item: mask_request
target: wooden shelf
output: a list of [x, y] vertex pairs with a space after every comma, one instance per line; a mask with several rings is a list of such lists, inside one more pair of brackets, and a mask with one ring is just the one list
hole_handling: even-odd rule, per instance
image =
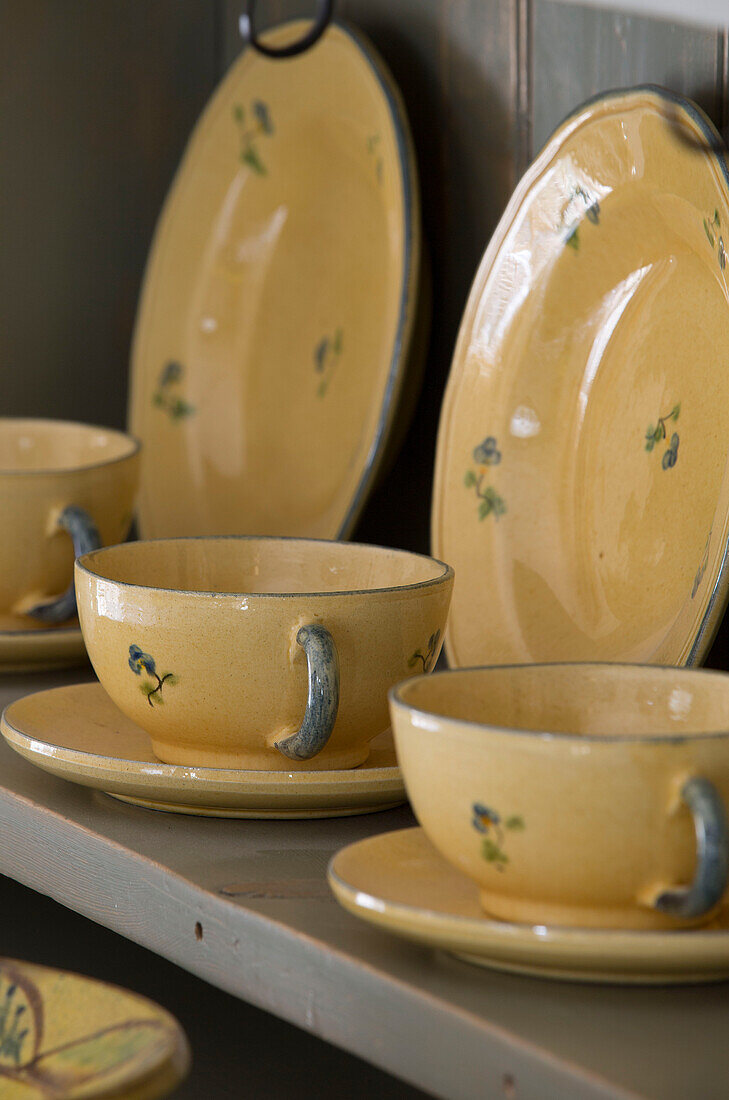
[[[413, 822], [408, 809], [348, 819], [293, 822], [200, 819], [141, 810], [44, 774], [1, 744], [0, 751], [0, 872], [145, 946], [212, 983], [307, 1030], [442, 1098], [517, 1097], [521, 1100], [592, 1098], [671, 1100], [723, 1098], [729, 1069], [729, 1049], [723, 1040], [729, 1021], [727, 985], [666, 988], [637, 988], [582, 985], [518, 977], [476, 968], [370, 928], [343, 911], [329, 894], [324, 877], [328, 859], [342, 844]], [[0, 705], [26, 692], [84, 678], [75, 674], [0, 679]]]
[[562, 2], [579, 3], [581, 7], [596, 8], [615, 13], [631, 14], [675, 21], [680, 24], [700, 25], [721, 29], [729, 27], [729, 10], [726, 0], [693, 0], [690, 4], [683, 0], [562, 0]]

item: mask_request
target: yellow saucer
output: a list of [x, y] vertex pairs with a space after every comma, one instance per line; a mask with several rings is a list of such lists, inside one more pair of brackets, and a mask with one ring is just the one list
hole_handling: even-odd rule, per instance
[[89, 978], [25, 962], [0, 957], [0, 1094], [8, 1100], [111, 1100], [153, 1100], [169, 1095], [187, 1072], [190, 1058], [186, 1037], [176, 1020], [162, 1008], [135, 993]]
[[86, 650], [77, 620], [66, 626], [52, 627], [15, 616], [0, 616], [0, 674], [31, 671], [40, 671], [82, 665], [87, 661]]
[[327, 878], [338, 901], [352, 914], [400, 936], [446, 950], [470, 962], [502, 970], [569, 980], [645, 984], [719, 981], [729, 978], [729, 913], [723, 913], [710, 927], [696, 931], [605, 931], [511, 924], [488, 919], [480, 907], [476, 885], [442, 858], [419, 827], [374, 836], [348, 846], [332, 857]]
[[729, 328], [729, 182], [719, 136], [697, 107], [662, 90], [645, 88], [604, 95], [582, 107], [557, 130], [518, 187], [483, 258], [463, 317], [439, 427], [432, 527], [433, 553], [453, 566], [457, 577], [446, 640], [450, 666], [580, 660], [670, 664], [698, 664], [708, 649], [726, 601], [729, 530], [729, 373], [726, 368]]
[[[150, 253], [136, 324], [132, 356], [130, 422], [143, 447], [138, 515], [141, 537], [240, 534], [345, 537], [353, 527], [401, 414], [396, 416], [412, 334], [419, 279], [420, 231], [418, 188], [409, 132], [398, 90], [371, 45], [344, 27], [331, 25], [313, 50], [284, 62], [268, 60], [249, 48], [231, 67], [196, 125], [160, 218]], [[292, 23], [272, 31], [266, 40], [278, 45], [302, 28]]]
[[148, 735], [122, 714], [97, 682], [52, 689], [26, 696], [7, 706], [0, 722], [0, 731], [10, 746], [32, 763], [54, 775], [108, 793], [116, 798], [148, 808], [196, 815], [241, 818], [317, 818], [356, 815], [391, 808], [407, 800], [389, 730], [374, 740], [368, 760], [357, 769], [297, 772], [231, 770], [163, 764], [153, 755]]

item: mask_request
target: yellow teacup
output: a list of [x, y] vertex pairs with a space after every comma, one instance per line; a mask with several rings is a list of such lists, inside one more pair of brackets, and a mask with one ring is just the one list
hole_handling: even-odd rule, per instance
[[729, 675], [698, 670], [607, 664], [550, 664], [467, 669], [414, 678], [391, 691], [390, 705], [397, 752], [410, 800], [423, 829], [445, 858], [478, 883], [483, 908], [497, 919], [534, 924], [642, 929], [696, 924], [709, 920], [726, 893], [729, 844], [724, 807], [729, 804]]
[[246, 537], [205, 537], [137, 542], [89, 553], [76, 563], [76, 587], [80, 621], [88, 653], [103, 686], [120, 709], [150, 734], [155, 754], [164, 762], [234, 768], [286, 770], [352, 768], [367, 759], [370, 740], [388, 726], [387, 690], [401, 678], [433, 667], [440, 649], [453, 583], [452, 569], [428, 557], [379, 547], [316, 540]]
[[0, 418], [0, 514], [3, 520], [3, 537], [0, 546], [0, 617], [28, 616], [43, 623], [63, 623], [75, 614], [73, 583], [73, 559], [103, 542], [116, 544], [126, 537], [131, 523], [139, 469], [139, 443], [129, 435], [115, 430], [62, 421], [30, 419]]

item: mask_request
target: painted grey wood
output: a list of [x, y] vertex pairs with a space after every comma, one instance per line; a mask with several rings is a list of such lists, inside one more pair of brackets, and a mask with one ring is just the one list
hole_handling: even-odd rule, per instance
[[[330, 855], [345, 843], [411, 822], [406, 809], [358, 818], [304, 822], [223, 821], [162, 814], [135, 808], [44, 774], [1, 745], [0, 756], [0, 871], [190, 970], [202, 978], [353, 1053], [439, 1097], [468, 1100], [515, 1095], [520, 1100], [565, 1100], [600, 1097], [615, 1100], [721, 1100], [729, 1073], [727, 985], [650, 989], [581, 985], [511, 976], [471, 966], [372, 929], [345, 913], [328, 894], [323, 875]], [[70, 674], [0, 680], [1, 705], [27, 690], [74, 680]]]
[[694, 27], [546, 0], [534, 0], [532, 26], [532, 84], [534, 153], [539, 150], [557, 124], [585, 99], [608, 89], [646, 83], [660, 84], [696, 100], [719, 126], [723, 125], [723, 111], [727, 93], [723, 83], [723, 34], [715, 30]]
[[214, 84], [218, 67], [215, 4], [198, 0], [0, 0], [0, 150], [0, 415], [51, 415], [123, 426], [126, 419], [128, 355], [140, 280], [155, 220], [191, 125]]
[[[593, 7], [628, 12], [683, 23], [699, 24], [714, 28], [726, 26], [727, 22], [727, 11], [726, 0], [692, 0], [691, 5], [684, 0], [612, 0], [582, 0], [583, 4]], [[576, 2], [576, 0], [562, 0], [562, 2]]]

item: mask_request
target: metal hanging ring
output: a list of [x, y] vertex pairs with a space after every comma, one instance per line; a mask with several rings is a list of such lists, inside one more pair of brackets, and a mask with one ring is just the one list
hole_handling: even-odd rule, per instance
[[245, 42], [261, 54], [267, 57], [276, 59], [293, 57], [304, 52], [310, 48], [319, 40], [331, 21], [333, 16], [334, 0], [319, 0], [316, 18], [310, 28], [299, 40], [287, 45], [279, 47], [268, 46], [258, 38], [254, 23], [255, 0], [247, 0], [245, 12], [239, 17], [239, 30]]

